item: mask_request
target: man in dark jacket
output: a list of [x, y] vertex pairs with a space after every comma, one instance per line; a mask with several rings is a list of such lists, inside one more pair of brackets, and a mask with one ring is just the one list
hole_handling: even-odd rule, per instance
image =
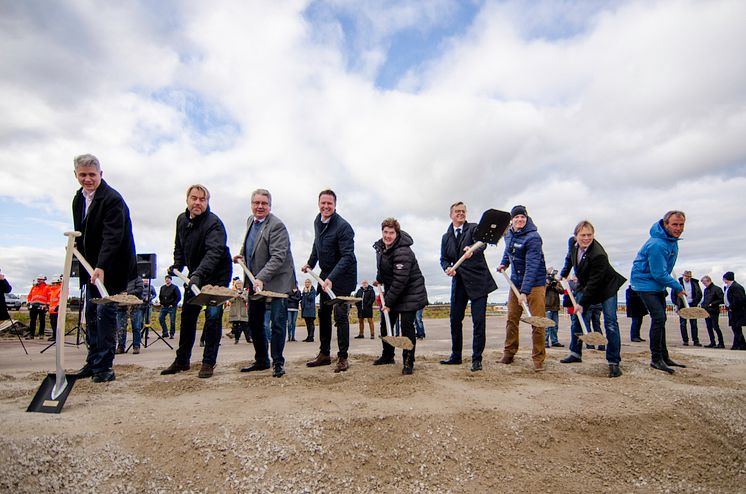
[[546, 328], [545, 347], [565, 347], [559, 342], [558, 335], [558, 330], [560, 303], [560, 296], [565, 292], [556, 278], [558, 272], [551, 267], [547, 267], [547, 271], [545, 301], [546, 317], [554, 322], [554, 326]]
[[[173, 339], [175, 335], [175, 320], [178, 303], [181, 301], [181, 293], [177, 286], [172, 283], [172, 277], [169, 275], [165, 275], [165, 284], [160, 288], [159, 295], [159, 301], [161, 307], [159, 317], [159, 322], [162, 329], [162, 334], [163, 338], [169, 337]], [[166, 319], [167, 315], [170, 319], [170, 332]]]
[[729, 322], [734, 334], [733, 345], [730, 350], [746, 350], [746, 344], [741, 326], [746, 325], [746, 294], [742, 285], [735, 281], [734, 273], [730, 271], [723, 274], [723, 280], [725, 285], [724, 296], [725, 303], [728, 309]]
[[376, 297], [374, 289], [369, 285], [367, 280], [362, 280], [361, 286], [355, 294], [355, 297], [362, 298], [362, 301], [356, 303], [358, 315], [359, 333], [356, 339], [364, 338], [364, 324], [367, 319], [369, 326], [371, 339], [375, 338], [373, 318], [373, 307]]
[[[683, 286], [686, 293], [687, 301], [690, 307], [694, 307], [698, 305], [702, 299], [702, 291], [699, 282], [699, 280], [692, 278], [692, 272], [687, 270], [683, 272], [682, 277], [679, 277], [678, 281]], [[697, 319], [690, 319], [692, 342], [693, 346], [702, 346], [699, 340], [698, 333]], [[687, 319], [680, 317], [680, 328], [683, 345], [688, 347], [689, 339], [687, 329]], [[682, 297], [678, 297], [671, 293], [672, 301], [678, 310], [685, 307], [684, 301]]]
[[[8, 320], [10, 317], [6, 304], [4, 295], [12, 292], [12, 287], [6, 279], [4, 275], [0, 271], [0, 321]], [[53, 335], [55, 329], [53, 326]]]
[[331, 306], [325, 303], [330, 298], [326, 291], [330, 289], [336, 294], [345, 295], [353, 291], [357, 282], [357, 263], [354, 251], [354, 230], [336, 211], [336, 194], [331, 190], [325, 190], [320, 193], [318, 202], [320, 212], [314, 222], [315, 237], [310, 257], [301, 270], [306, 273], [318, 263], [321, 270], [320, 276], [325, 282], [319, 285], [320, 300], [318, 315], [319, 320], [320, 352], [316, 358], [307, 362], [306, 366], [313, 367], [331, 364], [332, 311], [337, 329], [338, 359], [334, 372], [340, 372], [348, 370], [349, 326], [349, 306], [345, 304], [338, 304]]
[[[705, 320], [710, 341], [705, 347], [710, 348], [724, 348], [723, 336], [719, 326], [720, 308], [724, 301], [724, 295], [722, 289], [713, 283], [710, 277], [706, 275], [700, 278], [705, 287], [701, 306], [708, 312], [709, 317]], [[716, 345], [715, 333], [717, 336], [717, 343]]]
[[490, 272], [484, 256], [486, 245], [470, 254], [457, 270], [450, 269], [475, 241], [473, 235], [478, 224], [466, 222], [467, 208], [463, 202], [457, 202], [450, 206], [451, 223], [442, 238], [440, 260], [441, 267], [451, 279], [450, 324], [452, 347], [450, 357], [439, 363], [446, 365], [457, 365], [462, 363], [463, 323], [467, 304], [471, 301], [471, 315], [473, 327], [472, 362], [471, 371], [478, 371], [482, 369], [482, 356], [486, 341], [485, 329], [487, 298], [489, 293], [498, 288]]
[[82, 234], [76, 241], [77, 249], [94, 268], [92, 276], [84, 269], [80, 269], [80, 284], [85, 287], [88, 354], [85, 365], [78, 373], [79, 378], [93, 376], [93, 382], [107, 382], [116, 379], [112, 368], [116, 344], [116, 304], [92, 304], [90, 299], [102, 296], [95, 287], [96, 280], [100, 280], [110, 295], [126, 291], [128, 281], [136, 277], [136, 255], [129, 210], [121, 195], [104, 181], [99, 161], [94, 155], [86, 154], [74, 158], [74, 173], [81, 187], [77, 192], [72, 203], [72, 210], [75, 230]]
[[[181, 270], [186, 266], [189, 271], [190, 283], [185, 289], [184, 302], [181, 314], [179, 344], [174, 362], [160, 373], [164, 375], [173, 374], [189, 369], [192, 350], [195, 341], [197, 321], [202, 307], [188, 303], [194, 296], [190, 286], [202, 287], [208, 285], [227, 287], [231, 279], [232, 265], [225, 227], [219, 217], [209, 210], [209, 191], [202, 185], [196, 184], [188, 187], [186, 197], [187, 209], [177, 217], [174, 253], [174, 263], [169, 269], [170, 274], [175, 269]], [[212, 377], [217, 358], [222, 329], [223, 305], [206, 306], [203, 330], [205, 345], [202, 362], [198, 377], [207, 378]]]
[[[511, 364], [519, 346], [519, 322], [523, 312], [523, 305], [527, 304], [532, 315], [539, 316], [545, 314], [545, 288], [546, 268], [541, 238], [536, 227], [527, 213], [525, 206], [517, 205], [511, 209], [511, 226], [506, 233], [505, 238], [506, 245], [502, 260], [497, 270], [502, 273], [507, 267], [512, 265], [511, 280], [520, 292], [520, 298], [516, 297], [512, 290], [509, 290], [508, 305], [508, 317], [506, 327], [506, 336], [503, 356], [499, 363]], [[535, 372], [544, 371], [545, 347], [545, 328], [532, 326], [532, 358]]]
[[[401, 317], [401, 334], [410, 339], [413, 345], [413, 350], [403, 350], [402, 356], [403, 362], [402, 374], [409, 375], [413, 373], [416, 342], [414, 321], [416, 312], [428, 304], [425, 282], [414, 253], [411, 248], [413, 241], [409, 235], [400, 229], [399, 222], [393, 218], [387, 218], [382, 223], [382, 238], [373, 244], [377, 259], [377, 273], [375, 285], [382, 284], [384, 288], [384, 311], [388, 312], [392, 329]], [[375, 361], [373, 365], [394, 364], [394, 346], [383, 341], [382, 355]], [[381, 316], [381, 334], [385, 337], [388, 333], [385, 322], [385, 316]]]
[[[580, 313], [576, 317], [583, 317], [592, 305], [600, 304], [603, 312], [604, 327], [608, 341], [606, 348], [606, 357], [609, 369], [609, 377], [618, 377], [622, 375], [620, 367], [621, 353], [621, 343], [617, 315], [617, 291], [626, 282], [625, 278], [614, 270], [603, 247], [594, 237], [595, 233], [593, 225], [587, 221], [581, 221], [574, 229], [574, 241], [569, 248], [561, 274], [565, 279], [573, 268], [578, 281], [576, 297]], [[564, 363], [582, 362], [582, 344], [577, 335], [583, 333], [578, 321], [575, 317], [571, 329], [570, 354], [559, 362]]]

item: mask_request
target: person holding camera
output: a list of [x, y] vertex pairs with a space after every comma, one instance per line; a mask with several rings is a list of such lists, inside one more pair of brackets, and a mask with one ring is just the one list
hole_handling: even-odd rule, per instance
[[546, 311], [546, 317], [554, 321], [554, 327], [546, 327], [546, 332], [545, 347], [565, 347], [559, 342], [558, 335], [558, 329], [560, 302], [560, 296], [565, 292], [556, 278], [558, 271], [550, 267], [547, 270], [545, 301]]

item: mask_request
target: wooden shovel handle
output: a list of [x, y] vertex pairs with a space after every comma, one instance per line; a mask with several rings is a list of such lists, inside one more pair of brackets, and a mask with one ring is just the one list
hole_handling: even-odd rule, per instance
[[[174, 268], [173, 273], [185, 283], [188, 285], [190, 284], [190, 280], [184, 273], [179, 270]], [[194, 285], [190, 285], [192, 291], [195, 296], [200, 294], [201, 292], [199, 288]]]
[[[92, 277], [94, 269], [90, 264], [77, 249], [78, 248], [73, 247], [73, 253], [78, 259], [80, 263]], [[95, 279], [95, 285], [103, 298], [110, 297], [106, 289], [100, 279]]]
[[329, 296], [332, 300], [337, 298], [332, 289], [330, 289], [324, 288], [324, 280], [312, 270], [309, 270], [308, 273], [309, 274], [315, 279]]
[[588, 334], [589, 332], [585, 324], [584, 320], [582, 316], [582, 312], [577, 310], [579, 306], [576, 300], [569, 285], [569, 282], [565, 279], [561, 279], [560, 283], [567, 293], [572, 303], [574, 308], [582, 330], [584, 334]]
[[[502, 273], [514, 293], [516, 298], [520, 300], [520, 293], [517, 288], [513, 283], [508, 274], [503, 269]], [[526, 303], [521, 303], [522, 306], [528, 317], [533, 317]]]
[[[382, 310], [382, 314], [384, 318], [387, 330], [388, 336], [393, 336], [391, 324], [388, 312]], [[386, 307], [385, 303], [384, 290], [383, 285], [379, 284], [378, 289], [379, 289], [379, 293], [381, 304], [382, 309]]]
[[477, 241], [471, 246], [467, 249], [454, 265], [447, 268], [446, 272], [449, 273], [456, 270], [467, 258], [467, 254], [468, 255], [478, 249], [485, 245], [483, 241]]

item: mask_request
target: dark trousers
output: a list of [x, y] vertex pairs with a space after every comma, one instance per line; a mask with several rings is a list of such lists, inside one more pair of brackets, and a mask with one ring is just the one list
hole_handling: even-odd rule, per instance
[[746, 350], [746, 340], [745, 342], [741, 324], [735, 324], [736, 318], [730, 309], [728, 309], [729, 320], [732, 330], [734, 334], [733, 344], [731, 349], [736, 350]]
[[308, 339], [312, 339], [314, 338], [315, 326], [315, 317], [306, 317], [302, 318], [304, 319], [306, 326], [308, 335], [307, 336]]
[[[287, 299], [277, 298], [267, 303], [266, 299], [254, 300], [249, 300], [249, 325], [252, 341], [255, 351], [255, 364], [270, 366], [270, 351], [273, 366], [284, 365], [285, 360], [283, 354], [285, 342], [287, 321]], [[265, 314], [267, 310], [270, 314], [270, 328], [269, 353], [268, 344], [264, 328]]]
[[[411, 340], [414, 346], [412, 350], [402, 350], [403, 365], [406, 367], [413, 367], [415, 359], [416, 340], [415, 331], [415, 323], [416, 311], [407, 311], [403, 312], [389, 311], [389, 319], [393, 329], [397, 322], [401, 319], [401, 334]], [[393, 359], [395, 354], [395, 347], [383, 341], [382, 357], [385, 359]], [[388, 332], [386, 327], [384, 314], [381, 314], [381, 336], [388, 336]]]
[[641, 329], [644, 315], [639, 317], [631, 317], [630, 338], [632, 340], [637, 339], [641, 339]]
[[666, 323], [666, 291], [661, 292], [638, 292], [651, 317], [651, 323], [649, 337], [651, 356], [651, 361], [669, 360], [669, 356], [666, 343], [665, 325]]
[[[56, 330], [58, 318], [58, 313], [51, 313], [49, 314], [50, 326], [52, 330], [52, 334], [51, 338], [56, 340]], [[64, 327], [63, 330], [63, 334], [64, 336], [65, 329]]]
[[[694, 344], [699, 344], [698, 329], [697, 319], [691, 319], [689, 321], [691, 329], [691, 339]], [[687, 319], [680, 317], [680, 329], [683, 343], [688, 343], [689, 339], [687, 329]]]
[[[198, 317], [202, 307], [188, 302], [194, 296], [187, 289], [181, 315], [179, 344], [176, 354], [176, 361], [182, 365], [189, 365], [193, 346], [195, 341]], [[205, 321], [202, 334], [205, 340], [202, 363], [213, 366], [216, 364], [222, 331], [223, 305], [219, 306], [206, 306], [205, 311]]]
[[169, 336], [169, 332], [166, 317], [168, 316], [170, 320], [170, 335], [172, 338], [175, 334], [175, 322], [177, 307], [173, 306], [171, 307], [161, 307], [159, 315], [159, 322], [162, 329], [162, 336], [165, 337]]
[[320, 353], [329, 356], [331, 351], [332, 323], [332, 312], [334, 316], [334, 322], [337, 329], [338, 357], [348, 359], [349, 339], [349, 305], [342, 303], [331, 306], [325, 302], [331, 299], [326, 292], [321, 291], [318, 315], [319, 319]]
[[[452, 344], [451, 359], [461, 359], [463, 343], [463, 320], [465, 315], [466, 307], [469, 301], [467, 293], [460, 278], [456, 278], [451, 294], [451, 302], [450, 323]], [[486, 342], [485, 326], [486, 316], [487, 295], [475, 299], [471, 299], [471, 314], [473, 326], [472, 362], [481, 361]]]
[[38, 318], [39, 324], [39, 329], [38, 334], [43, 337], [45, 332], [45, 317], [46, 311], [40, 308], [35, 307], [31, 306], [29, 309], [30, 321], [30, 326], [29, 332], [30, 336], [34, 336], [36, 331], [37, 321]]
[[237, 343], [240, 339], [241, 334], [244, 334], [245, 338], [247, 342], [251, 342], [250, 332], [249, 329], [248, 322], [244, 321], [232, 321], [232, 332]]
[[92, 298], [99, 297], [98, 291], [93, 285], [87, 284], [86, 289], [85, 315], [86, 325], [86, 341], [88, 345], [88, 353], [86, 361], [94, 374], [112, 370], [115, 353], [117, 324], [116, 313], [117, 304], [95, 304], [91, 302]]
[[[709, 338], [711, 346], [712, 345], [724, 346], [723, 337], [721, 330], [719, 326], [719, 320], [720, 310], [712, 311], [708, 310], [709, 317], [705, 320]], [[717, 335], [717, 339], [716, 341], [715, 335]]]

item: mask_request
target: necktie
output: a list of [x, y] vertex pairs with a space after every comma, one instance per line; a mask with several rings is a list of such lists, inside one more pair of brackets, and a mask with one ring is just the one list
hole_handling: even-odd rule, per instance
[[461, 227], [457, 228], [456, 229], [455, 236], [457, 240], [458, 240], [461, 234]]

